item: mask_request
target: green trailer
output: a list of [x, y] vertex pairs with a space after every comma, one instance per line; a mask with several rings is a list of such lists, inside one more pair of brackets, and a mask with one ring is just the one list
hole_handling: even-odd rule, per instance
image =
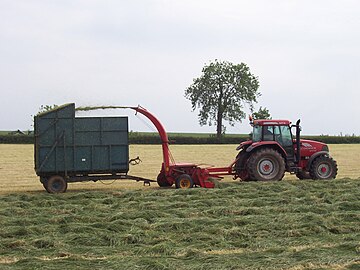
[[75, 117], [75, 103], [69, 103], [38, 115], [34, 117], [35, 139], [34, 156], [36, 174], [40, 177], [40, 181], [48, 192], [53, 193], [65, 192], [67, 188], [67, 184], [71, 182], [90, 181], [117, 179], [130, 179], [149, 182], [150, 180], [138, 177], [128, 175], [129, 168], [128, 117]]

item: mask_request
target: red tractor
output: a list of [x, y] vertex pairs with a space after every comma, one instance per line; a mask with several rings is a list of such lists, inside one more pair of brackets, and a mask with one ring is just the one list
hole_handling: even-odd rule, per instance
[[[266, 181], [281, 180], [285, 172], [289, 172], [296, 175], [299, 179], [318, 179], [323, 180], [336, 178], [337, 172], [337, 162], [330, 156], [328, 146], [323, 143], [315, 141], [300, 139], [300, 120], [297, 121], [296, 125], [292, 125], [288, 120], [253, 120], [250, 117], [250, 124], [253, 126], [252, 139], [241, 143], [237, 149], [241, 151], [237, 155], [235, 167], [236, 176], [245, 181], [255, 180], [256, 181]], [[292, 134], [291, 129], [296, 127], [296, 134], [295, 139]]]

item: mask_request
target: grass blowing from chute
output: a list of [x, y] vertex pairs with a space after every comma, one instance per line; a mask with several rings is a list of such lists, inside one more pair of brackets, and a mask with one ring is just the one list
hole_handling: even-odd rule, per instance
[[116, 106], [109, 105], [105, 106], [88, 106], [78, 107], [74, 109], [77, 111], [88, 111], [97, 110], [114, 109], [125, 109], [132, 108], [129, 106]]

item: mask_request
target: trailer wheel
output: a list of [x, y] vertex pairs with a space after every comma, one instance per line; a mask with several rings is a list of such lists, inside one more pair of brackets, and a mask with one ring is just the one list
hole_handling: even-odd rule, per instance
[[251, 155], [248, 160], [247, 166], [250, 177], [252, 180], [263, 181], [277, 181], [282, 179], [284, 175], [285, 169], [285, 163], [283, 158], [280, 153], [273, 149], [269, 148], [265, 148], [257, 151], [252, 154]]
[[175, 182], [176, 188], [180, 188], [184, 189], [188, 188], [192, 188], [194, 185], [192, 178], [187, 174], [182, 174], [177, 178]]
[[50, 191], [49, 191], [47, 186], [47, 182], [44, 182], [43, 185], [44, 189], [48, 192], [50, 193]]
[[51, 176], [44, 184], [45, 189], [50, 193], [64, 193], [67, 189], [67, 182], [62, 176], [56, 175], [55, 176]]
[[309, 171], [310, 173], [311, 178], [315, 180], [326, 180], [333, 179], [336, 177], [337, 173], [338, 170], [336, 161], [332, 158], [328, 156], [318, 156], [312, 163]]

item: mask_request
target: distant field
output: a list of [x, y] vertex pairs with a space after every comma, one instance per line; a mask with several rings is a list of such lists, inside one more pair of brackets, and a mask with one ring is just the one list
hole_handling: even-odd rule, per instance
[[[33, 153], [33, 145], [12, 145], [0, 144], [0, 193], [6, 193], [16, 191], [34, 191], [43, 190], [43, 188], [34, 172]], [[237, 145], [172, 145], [171, 149], [176, 162], [189, 162], [206, 165], [227, 166], [232, 162], [238, 152], [235, 149]], [[161, 167], [162, 157], [161, 146], [157, 145], [130, 145], [130, 158], [140, 157], [143, 162], [136, 166], [131, 166], [129, 174], [152, 179], [155, 179]], [[347, 178], [356, 179], [360, 177], [360, 167], [358, 163], [360, 159], [360, 144], [348, 145], [330, 145], [330, 150], [333, 156], [337, 160], [339, 168], [338, 178]], [[69, 185], [69, 189], [95, 189], [108, 190], [132, 188], [143, 188], [148, 189], [148, 187], [143, 187], [141, 183], [130, 181], [116, 181], [110, 185], [105, 185], [99, 182], [75, 183]], [[296, 176], [286, 174], [285, 180], [295, 180]], [[233, 181], [230, 176], [223, 181]], [[150, 188], [158, 186], [154, 184]], [[106, 184], [111, 182], [107, 181]]]
[[[217, 135], [213, 133], [196, 133], [176, 132], [168, 132], [168, 135], [171, 136], [184, 136], [189, 137], [187, 136], [194, 137], [214, 137]], [[160, 135], [156, 132], [135, 132], [131, 131], [129, 132], [133, 135], [145, 136], [144, 135], [148, 136], [152, 136], [156, 137]], [[224, 136], [228, 137], [232, 137], [247, 136], [247, 134], [227, 134]], [[8, 131], [0, 130], [0, 135], [7, 135], [12, 132], [15, 132], [13, 131]], [[28, 131], [22, 131], [26, 133]]]
[[[216, 134], [212, 133], [189, 133], [183, 132], [179, 133], [173, 132], [169, 132], [167, 133], [169, 137], [174, 136], [195, 137], [193, 138], [215, 137], [216, 137]], [[145, 136], [143, 135], [155, 136], [159, 136], [157, 132], [130, 132], [134, 135]], [[242, 137], [246, 137], [249, 135], [247, 134], [226, 134], [223, 136], [228, 137], [235, 138]]]

